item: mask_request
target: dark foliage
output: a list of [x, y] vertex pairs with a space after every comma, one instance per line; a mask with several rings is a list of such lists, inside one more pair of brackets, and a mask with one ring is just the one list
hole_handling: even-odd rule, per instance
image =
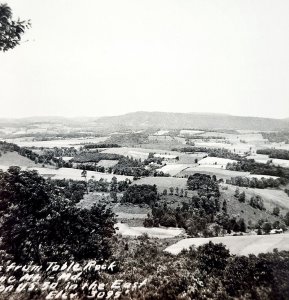
[[287, 145], [289, 142], [289, 133], [287, 129], [286, 131], [270, 132], [261, 132], [262, 135], [264, 139], [268, 139], [269, 142], [274, 143], [278, 143], [285, 142]]
[[199, 196], [205, 196], [208, 198], [213, 197], [217, 197], [218, 199], [220, 195], [218, 183], [209, 175], [197, 173], [194, 174], [188, 177], [187, 184], [189, 190], [197, 190]]
[[208, 153], [208, 156], [213, 157], [225, 158], [237, 160], [241, 159], [241, 157], [239, 155], [232, 152], [227, 149], [223, 148], [211, 148], [201, 147], [197, 147], [187, 146], [189, 147], [177, 148], [173, 148], [172, 151], [187, 152], [191, 153], [202, 152]]
[[270, 188], [276, 188], [282, 185], [286, 184], [287, 180], [280, 178], [275, 179], [273, 178], [264, 178], [264, 177], [260, 179], [253, 177], [247, 177], [235, 176], [237, 177], [232, 177], [231, 180], [227, 180], [227, 182], [233, 185], [244, 187], [257, 188], [261, 189]]
[[102, 143], [100, 144], [88, 144], [83, 146], [84, 149], [91, 149], [106, 148], [117, 148], [121, 147], [121, 146], [117, 144], [107, 143]]
[[12, 11], [10, 7], [6, 4], [0, 4], [0, 51], [4, 52], [14, 48], [15, 47], [20, 44], [21, 38], [25, 31], [30, 27], [30, 22], [28, 21], [14, 20], [12, 18]]
[[272, 176], [276, 176], [282, 178], [289, 179], [289, 169], [287, 168], [271, 165], [273, 164], [264, 164], [255, 162], [253, 159], [241, 159], [243, 160], [236, 162], [238, 163], [228, 163], [226, 169], [234, 171], [242, 171], [249, 172], [252, 174], [268, 175]]
[[124, 156], [122, 156], [117, 154], [105, 153], [100, 153], [96, 151], [92, 152], [89, 152], [85, 151], [87, 152], [82, 152], [73, 158], [73, 162], [80, 163], [93, 162], [97, 163], [101, 160], [117, 160]]
[[159, 200], [159, 194], [158, 196], [156, 185], [148, 185], [145, 184], [141, 185], [131, 185], [125, 192], [122, 199], [122, 202], [127, 202], [135, 204], [145, 204], [152, 205], [157, 202], [158, 198]]
[[114, 227], [115, 220], [112, 211], [104, 206], [94, 206], [91, 210], [79, 209], [74, 206], [72, 202], [62, 196], [62, 192], [52, 184], [46, 181], [35, 171], [23, 171], [18, 167], [10, 167], [7, 172], [0, 171], [0, 200], [2, 248], [14, 256], [15, 261], [20, 262], [32, 260], [39, 263], [49, 260], [57, 259], [56, 260], [92, 258], [104, 258], [110, 256], [110, 239], [115, 232]]
[[249, 205], [253, 207], [254, 208], [261, 210], [265, 210], [263, 199], [258, 195], [256, 196], [254, 196], [250, 198]]
[[280, 149], [273, 149], [269, 148], [271, 149], [260, 149], [255, 152], [258, 154], [262, 154], [269, 155], [270, 158], [274, 158], [279, 159], [289, 160], [289, 152], [288, 150]]
[[132, 133], [120, 134], [113, 134], [107, 141], [106, 139], [106, 143], [109, 143], [123, 145], [135, 145], [139, 144], [148, 143], [149, 141], [148, 136], [150, 135], [146, 133], [134, 133], [130, 132]]

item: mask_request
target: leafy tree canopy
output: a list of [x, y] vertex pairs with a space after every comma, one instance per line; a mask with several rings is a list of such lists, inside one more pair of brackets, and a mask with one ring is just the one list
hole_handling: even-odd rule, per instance
[[2, 239], [1, 247], [9, 253], [13, 255], [15, 260], [21, 262], [26, 262], [30, 260], [40, 263], [53, 259], [59, 260], [78, 259], [102, 259], [107, 258], [110, 254], [110, 239], [115, 232], [114, 226], [115, 222], [114, 214], [104, 206], [95, 206], [90, 210], [76, 208], [72, 202], [64, 197], [62, 189], [59, 189], [44, 179], [35, 171], [26, 171], [22, 170], [18, 167], [10, 167], [7, 172], [0, 171], [0, 210], [1, 228], [0, 232]]
[[22, 20], [13, 20], [12, 17], [12, 11], [10, 7], [6, 4], [1, 4], [0, 2], [0, 51], [4, 52], [8, 50], [12, 49], [20, 43], [21, 39], [21, 37], [25, 31], [27, 29], [31, 26], [30, 21]]

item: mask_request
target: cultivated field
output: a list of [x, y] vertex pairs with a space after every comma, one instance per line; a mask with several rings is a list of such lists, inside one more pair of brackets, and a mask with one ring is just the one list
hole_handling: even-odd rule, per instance
[[138, 227], [131, 227], [126, 224], [122, 223], [117, 223], [116, 226], [118, 228], [117, 232], [120, 234], [124, 236], [131, 236], [135, 237], [140, 236], [143, 234], [148, 234], [149, 237], [154, 238], [172, 238], [180, 235], [184, 233], [184, 229], [174, 228], [165, 228], [155, 227], [149, 228], [140, 226]]
[[229, 170], [219, 168], [212, 166], [194, 166], [196, 167], [191, 167], [184, 170], [177, 174], [178, 177], [183, 177], [195, 174], [196, 173], [207, 174], [213, 176], [211, 175], [216, 175], [217, 179], [221, 178], [225, 180], [227, 179], [231, 179], [231, 177], [240, 176], [245, 177], [250, 175], [250, 173], [248, 172], [231, 171]]
[[16, 144], [21, 147], [42, 147], [46, 148], [61, 147], [72, 147], [79, 148], [84, 145], [86, 144], [93, 143], [98, 143], [103, 142], [109, 137], [96, 137], [92, 138], [86, 137], [87, 138], [69, 139], [60, 139], [45, 141], [34, 141], [33, 138], [26, 137], [24, 138], [20, 138], [8, 139], [4, 140], [7, 142]]
[[137, 185], [143, 184], [147, 184], [154, 185], [154, 183], [157, 187], [159, 192], [161, 192], [165, 189], [167, 189], [167, 190], [171, 187], [177, 187], [185, 189], [186, 187], [187, 179], [183, 178], [167, 177], [144, 177], [146, 178], [142, 178], [136, 181], [134, 181], [134, 184], [139, 184]]
[[279, 251], [284, 250], [289, 251], [289, 234], [277, 234], [273, 235], [258, 235], [236, 236], [217, 237], [211, 238], [192, 238], [184, 239], [166, 248], [165, 251], [175, 255], [180, 253], [184, 249], [188, 249], [192, 246], [197, 247], [207, 243], [211, 241], [214, 243], [222, 243], [229, 249], [231, 254], [240, 255], [245, 255], [254, 254], [256, 255], [260, 253], [272, 252], [276, 247]]
[[160, 130], [156, 132], [155, 131], [154, 135], [161, 136], [161, 135], [165, 135], [170, 131], [166, 130]]
[[190, 167], [192, 165], [184, 164], [168, 164], [158, 169], [158, 171], [162, 171], [162, 172], [170, 174], [172, 176], [174, 176], [180, 172]]
[[233, 163], [238, 162], [235, 160], [222, 158], [214, 157], [206, 157], [202, 159], [198, 162], [201, 166], [212, 166], [220, 168], [224, 168], [225, 169], [227, 164], [229, 163]]
[[148, 148], [138, 148], [126, 147], [122, 147], [120, 148], [112, 148], [106, 149], [101, 152], [106, 153], [118, 154], [120, 155], [132, 157], [136, 159], [140, 159], [144, 160], [144, 159], [148, 158], [149, 153], [155, 153], [159, 155], [160, 156], [171, 156], [175, 157], [176, 156], [181, 155], [181, 153], [167, 150], [154, 149]]
[[249, 159], [253, 159], [257, 162], [259, 163], [263, 163], [266, 164], [269, 159], [270, 161], [269, 155], [261, 154], [256, 154], [255, 152], [255, 154], [247, 156], [246, 158]]
[[180, 130], [180, 135], [194, 135], [203, 133], [205, 131], [195, 130]]
[[272, 164], [276, 166], [280, 166], [282, 167], [289, 168], [289, 160], [279, 159], [275, 159], [269, 158], [269, 155], [261, 154], [255, 154], [253, 155], [247, 156], [248, 159], [253, 159], [257, 162], [266, 164], [268, 161], [272, 161]]
[[97, 166], [100, 166], [105, 168], [114, 167], [118, 162], [118, 160], [100, 160], [97, 164]]
[[179, 159], [176, 163], [185, 164], [197, 164], [202, 159], [208, 155], [208, 154], [203, 152], [199, 152], [197, 153], [187, 153], [178, 155]]
[[164, 142], [170, 142], [174, 140], [174, 137], [163, 135], [151, 135], [148, 137], [149, 141]]
[[199, 147], [216, 148], [224, 148], [229, 150], [233, 152], [241, 155], [251, 150], [251, 149], [255, 149], [255, 145], [253, 143], [249, 144], [241, 143], [236, 143], [212, 142], [206, 142], [196, 141], [195, 144], [195, 146]]
[[[39, 174], [46, 178], [59, 179], [85, 180], [85, 178], [81, 176], [81, 174], [82, 170], [78, 169], [68, 168], [62, 168], [58, 169], [45, 167], [32, 167], [22, 166], [23, 169], [30, 170], [34, 170], [38, 171]], [[87, 180], [91, 179], [98, 180], [102, 179], [107, 180], [109, 183], [113, 177], [116, 177], [118, 181], [124, 180], [127, 179], [133, 180], [133, 176], [128, 176], [111, 174], [92, 171], [87, 171]], [[1, 165], [0, 164], [0, 169], [7, 170], [9, 166]]]

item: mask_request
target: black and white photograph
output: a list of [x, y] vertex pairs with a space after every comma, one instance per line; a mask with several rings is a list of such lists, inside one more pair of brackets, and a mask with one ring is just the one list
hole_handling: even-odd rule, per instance
[[86, 300], [91, 299], [154, 300], [289, 300], [289, 1], [281, 0], [0, 0], [0, 300]]

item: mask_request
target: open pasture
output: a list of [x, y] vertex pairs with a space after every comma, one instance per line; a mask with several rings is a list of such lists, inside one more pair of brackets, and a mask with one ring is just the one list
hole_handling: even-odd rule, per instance
[[219, 137], [223, 138], [227, 140], [231, 143], [237, 143], [241, 140], [247, 143], [251, 143], [258, 144], [266, 142], [267, 140], [263, 138], [262, 134], [261, 134], [257, 132], [247, 132], [249, 131], [242, 132], [238, 133], [240, 134], [231, 133], [227, 133], [210, 131], [202, 134], [202, 136], [207, 137]]
[[263, 163], [266, 164], [269, 159], [270, 161], [269, 155], [262, 154], [258, 154], [257, 153], [250, 155], [245, 158], [249, 159], [253, 159], [257, 162], [259, 163]]
[[280, 143], [271, 143], [268, 145], [269, 144], [265, 145], [270, 148], [274, 148], [278, 149], [289, 150], [289, 144], [285, 144], [284, 142]]
[[191, 246], [196, 247], [203, 245], [211, 241], [214, 243], [222, 243], [229, 249], [231, 254], [240, 255], [246, 255], [253, 254], [257, 255], [260, 253], [272, 252], [276, 247], [279, 251], [284, 250], [289, 251], [289, 234], [276, 234], [274, 235], [257, 235], [235, 236], [216, 237], [210, 238], [190, 238], [184, 239], [166, 248], [164, 251], [168, 252], [175, 255], [179, 254], [183, 249], [189, 249]]
[[190, 167], [192, 165], [184, 164], [168, 164], [158, 169], [158, 171], [162, 171], [162, 172], [170, 174], [172, 176], [174, 176], [180, 172]]
[[196, 164], [202, 159], [208, 155], [208, 154], [203, 152], [199, 152], [197, 153], [183, 153], [178, 156], [179, 157], [179, 161], [178, 159], [177, 163], [184, 164]]
[[218, 148], [222, 148], [227, 149], [237, 154], [239, 154], [241, 155], [251, 150], [251, 149], [255, 149], [255, 145], [252, 143], [249, 144], [245, 143], [239, 143], [241, 142], [233, 143], [215, 142], [208, 142], [196, 141], [195, 144], [196, 147]]
[[106, 149], [101, 153], [109, 153], [132, 157], [136, 159], [140, 159], [144, 160], [144, 159], [148, 158], [149, 153], [154, 153], [158, 155], [160, 157], [164, 157], [168, 155], [171, 156], [177, 156], [182, 154], [179, 152], [158, 149], [148, 148], [138, 148], [126, 147], [122, 147], [120, 148], [112, 148]]
[[124, 221], [131, 220], [139, 220], [141, 225], [143, 221], [147, 217], [148, 213], [151, 213], [151, 209], [149, 206], [145, 205], [139, 206], [141, 205], [136, 205], [128, 203], [122, 203], [124, 204], [117, 203], [115, 204], [114, 204], [112, 208], [113, 212], [117, 215], [117, 219], [120, 220], [126, 220]]
[[6, 167], [12, 166], [29, 167], [34, 167], [38, 166], [31, 160], [25, 157], [20, 155], [16, 152], [9, 152], [5, 153], [1, 153], [3, 154], [0, 156], [0, 165]]
[[272, 163], [276, 166], [280, 166], [282, 167], [289, 168], [289, 160], [279, 159], [272, 159]]
[[197, 166], [195, 167], [191, 167], [184, 170], [177, 174], [178, 177], [184, 177], [192, 175], [196, 173], [198, 173], [210, 175], [216, 175], [217, 179], [221, 179], [221, 178], [225, 180], [227, 179], [231, 179], [231, 177], [242, 176], [242, 177], [250, 175], [250, 173], [246, 172], [232, 171], [220, 168], [217, 168], [213, 166]]
[[[260, 189], [254, 188], [238, 187], [240, 192], [245, 192], [247, 201], [252, 197], [255, 196], [259, 195], [263, 199], [265, 208], [269, 211], [272, 212], [274, 207], [278, 206], [281, 210], [281, 211], [285, 212], [289, 211], [289, 197], [283, 190], [271, 189]], [[231, 198], [234, 193], [237, 187], [237, 186], [230, 185], [224, 184], [228, 189], [222, 191], [225, 193], [225, 197]]]
[[289, 160], [280, 159], [270, 158], [269, 159], [269, 155], [261, 154], [254, 154], [246, 157], [248, 158], [246, 159], [253, 159], [257, 162], [266, 164], [268, 161], [272, 161], [272, 164], [276, 166], [280, 166], [282, 167], [289, 168]]
[[111, 201], [110, 194], [111, 193], [103, 192], [91, 192], [89, 193], [84, 195], [83, 199], [79, 201], [76, 205], [78, 207], [84, 209], [91, 209], [94, 204], [98, 204]]
[[45, 148], [62, 147], [72, 147], [79, 148], [85, 144], [96, 143], [104, 142], [108, 137], [96, 137], [92, 138], [86, 137], [87, 138], [67, 139], [60, 139], [45, 141], [34, 141], [33, 138], [25, 138], [5, 139], [6, 143], [7, 142], [16, 144], [21, 147], [35, 147], [39, 148], [41, 147]]
[[185, 189], [187, 184], [187, 180], [186, 178], [166, 177], [147, 177], [134, 181], [133, 185], [134, 184], [139, 184], [137, 185], [145, 184], [154, 185], [154, 183], [157, 187], [159, 192], [161, 192], [165, 189], [169, 190], [170, 187], [178, 187], [180, 190], [181, 188]]
[[193, 135], [200, 134], [204, 133], [204, 131], [198, 130], [191, 130], [183, 129], [185, 130], [180, 130], [180, 135], [183, 136], [188, 136]]
[[236, 160], [222, 158], [214, 157], [206, 157], [198, 161], [199, 165], [204, 166], [214, 166], [219, 168], [223, 168], [225, 169], [227, 164], [237, 162]]
[[[59, 179], [85, 180], [85, 178], [81, 176], [81, 174], [82, 170], [78, 169], [68, 168], [59, 168], [59, 169], [44, 167], [30, 167], [22, 166], [23, 169], [30, 170], [35, 170], [41, 175], [46, 178]], [[92, 171], [87, 171], [87, 180], [92, 179], [96, 180], [100, 180], [101, 178], [110, 182], [113, 177], [116, 177], [119, 181], [127, 179], [133, 180], [133, 176], [118, 175], [98, 172]], [[0, 169], [7, 170], [9, 166], [6, 166], [0, 165]]]
[[165, 228], [155, 227], [149, 228], [141, 226], [137, 227], [130, 227], [129, 225], [122, 223], [117, 223], [116, 226], [118, 228], [117, 233], [118, 233], [124, 236], [130, 236], [135, 237], [140, 236], [143, 234], [148, 234], [149, 237], [154, 238], [173, 238], [180, 235], [184, 233], [184, 230], [179, 228]]
[[251, 196], [245, 192], [245, 203], [239, 201], [235, 196], [235, 191], [237, 187], [228, 188], [227, 190], [222, 188], [224, 187], [227, 188], [225, 184], [220, 187], [220, 203], [223, 203], [224, 200], [226, 200], [227, 206], [227, 212], [229, 216], [233, 216], [239, 218], [243, 218], [246, 224], [250, 224], [254, 225], [257, 221], [261, 219], [266, 220], [272, 224], [280, 218], [273, 215], [271, 209], [261, 210], [253, 207], [248, 204]]
[[164, 135], [151, 135], [148, 137], [149, 141], [154, 142], [152, 141], [161, 142], [170, 142], [174, 140], [174, 138], [170, 136]]
[[165, 135], [170, 132], [168, 131], [170, 130], [160, 130], [156, 132], [155, 131], [154, 135], [157, 136]]
[[118, 162], [118, 160], [101, 160], [97, 163], [97, 167], [98, 166], [106, 168], [114, 167]]

